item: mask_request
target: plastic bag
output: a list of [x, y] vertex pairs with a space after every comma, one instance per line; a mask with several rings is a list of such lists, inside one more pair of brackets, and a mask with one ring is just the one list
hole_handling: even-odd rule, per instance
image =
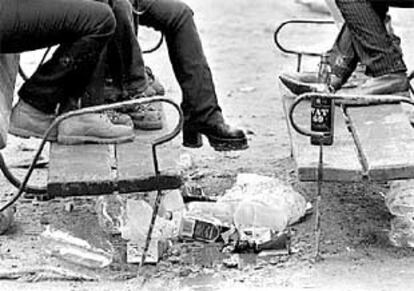
[[233, 217], [234, 223], [239, 230], [255, 227], [268, 228], [277, 231], [282, 231], [289, 225], [296, 222], [305, 214], [306, 208], [306, 200], [290, 186], [275, 178], [262, 176], [254, 174], [240, 174], [237, 179], [235, 186], [225, 193], [225, 195], [217, 201], [221, 203], [228, 203], [233, 212]]

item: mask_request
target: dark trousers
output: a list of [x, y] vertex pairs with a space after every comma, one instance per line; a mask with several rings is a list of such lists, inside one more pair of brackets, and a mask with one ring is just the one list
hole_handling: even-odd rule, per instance
[[146, 89], [147, 85], [144, 63], [142, 56], [142, 52], [136, 37], [136, 29], [133, 16], [131, 2], [128, 0], [113, 0], [112, 5], [113, 12], [116, 18], [117, 26], [113, 37], [108, 46], [107, 57], [106, 61], [108, 65], [110, 76], [118, 87], [132, 91], [142, 92]]
[[381, 0], [377, 1], [361, 0], [335, 0], [345, 20], [345, 24], [340, 33], [332, 49], [331, 61], [333, 73], [342, 78], [347, 78], [354, 70], [359, 61], [366, 66], [366, 73], [374, 77], [396, 72], [405, 72], [407, 69], [402, 58], [402, 53], [397, 44], [399, 39], [388, 33], [384, 23], [389, 6], [410, 7], [414, 6], [414, 1], [408, 0], [397, 0], [391, 1]]
[[139, 18], [139, 23], [163, 32], [165, 36], [170, 59], [174, 73], [182, 91], [182, 107], [186, 123], [196, 123], [215, 122], [222, 121], [222, 117], [221, 110], [218, 103], [211, 72], [203, 51], [202, 45], [193, 17], [193, 12], [185, 3], [175, 0], [142, 0], [140, 10], [145, 11]]
[[71, 98], [81, 97], [90, 81], [102, 52], [113, 33], [116, 25], [114, 17], [109, 7], [105, 4], [87, 0], [0, 0], [0, 53], [19, 53], [60, 44], [50, 60], [43, 64], [22, 87], [19, 92], [20, 98], [34, 107], [46, 113], [54, 113], [58, 103], [64, 104]]

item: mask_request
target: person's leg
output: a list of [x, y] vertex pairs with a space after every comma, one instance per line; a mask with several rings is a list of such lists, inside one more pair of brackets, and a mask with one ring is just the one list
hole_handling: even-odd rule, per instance
[[[49, 46], [61, 44], [49, 61], [39, 67], [30, 79], [24, 83], [19, 93], [20, 99], [12, 111], [10, 133], [24, 137], [42, 137], [45, 131], [54, 120], [54, 114], [58, 103], [66, 106], [72, 100], [83, 96], [100, 57], [115, 28], [115, 19], [109, 7], [105, 4], [87, 0], [33, 0], [29, 1], [19, 0], [4, 0], [7, 2], [0, 12], [0, 33], [1, 37], [0, 48], [0, 53], [17, 53]], [[50, 139], [65, 143], [100, 142], [98, 143], [130, 141], [134, 136], [131, 128], [113, 126], [101, 118], [99, 114], [87, 114], [65, 120], [58, 125], [58, 134], [54, 133]]]
[[127, 0], [114, 0], [112, 8], [117, 22], [117, 27], [113, 38], [108, 47], [108, 57], [107, 61], [111, 69], [112, 68], [120, 67], [111, 74], [113, 78], [121, 77], [120, 83], [129, 91], [132, 92], [140, 93], [144, 92], [148, 85], [141, 49], [137, 40], [134, 27], [134, 23], [131, 3]]
[[183, 2], [172, 0], [143, 0], [141, 10], [145, 12], [140, 17], [140, 24], [146, 25], [161, 31], [165, 34], [168, 49], [170, 58], [176, 78], [181, 88], [183, 96], [181, 105], [184, 113], [183, 145], [190, 147], [198, 147], [202, 145], [200, 133], [207, 136], [211, 145], [217, 150], [243, 149], [247, 148], [247, 140], [242, 130], [232, 128], [225, 124], [221, 109], [218, 103], [212, 76], [210, 69], [203, 51], [201, 41], [193, 17], [193, 11]]
[[182, 106], [185, 116], [186, 121], [191, 122], [206, 122], [213, 118], [221, 118], [221, 110], [218, 103], [211, 72], [207, 62], [193, 17], [193, 11], [185, 3], [173, 0], [160, 0], [154, 1], [143, 0], [141, 10], [146, 11], [140, 18], [140, 24], [151, 27], [164, 32], [170, 58], [176, 78], [182, 90], [183, 96]]
[[407, 69], [402, 59], [401, 53], [394, 44], [391, 37], [386, 30], [384, 23], [385, 18], [388, 7], [386, 4], [373, 2], [366, 0], [337, 0], [336, 2], [343, 15], [348, 27], [351, 32], [354, 47], [361, 61], [367, 68], [367, 73], [375, 77], [391, 73], [402, 72], [406, 72]]
[[0, 53], [16, 53], [61, 44], [50, 60], [41, 66], [23, 86], [19, 92], [21, 99], [40, 111], [47, 113], [54, 113], [57, 103], [65, 102], [70, 97], [80, 97], [85, 89], [102, 51], [113, 32], [115, 27], [115, 20], [109, 8], [103, 4], [86, 0], [56, 0], [52, 1], [44, 0], [25, 1], [21, 0], [6, 0], [5, 6], [0, 14], [0, 35], [2, 35]]

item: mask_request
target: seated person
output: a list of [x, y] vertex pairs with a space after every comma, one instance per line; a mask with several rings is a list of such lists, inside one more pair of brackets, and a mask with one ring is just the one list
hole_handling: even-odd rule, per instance
[[[225, 121], [218, 103], [210, 69], [206, 60], [196, 26], [193, 17], [193, 12], [185, 3], [175, 0], [139, 0], [139, 11], [143, 11], [139, 18], [139, 24], [151, 27], [164, 33], [172, 66], [183, 95], [181, 105], [184, 115], [183, 146], [196, 148], [202, 146], [201, 134], [207, 137], [212, 147], [217, 150], [240, 150], [248, 147], [246, 136], [242, 130], [230, 127]], [[118, 27], [122, 27], [128, 31], [123, 33], [121, 42], [128, 44], [134, 39], [129, 32], [133, 27], [131, 12], [131, 4], [126, 0], [115, 0], [123, 4], [118, 6], [123, 10], [123, 16], [117, 15]], [[135, 54], [138, 59], [129, 63], [138, 64], [138, 69], [142, 72], [143, 65], [142, 54]], [[141, 79], [145, 80], [145, 75], [141, 75]]]
[[[166, 94], [164, 88], [154, 76], [149, 68], [144, 66], [141, 49], [136, 38], [136, 31], [133, 18], [132, 7], [128, 0], [113, 0], [108, 3], [111, 7], [115, 17], [117, 24], [115, 32], [111, 40], [108, 44], [105, 56], [100, 63], [99, 71], [96, 75], [91, 85], [94, 95], [89, 98], [82, 104], [85, 106], [96, 105], [131, 99], [137, 96], [142, 97], [149, 97]], [[138, 105], [131, 109], [124, 109], [116, 111], [106, 111], [113, 122], [117, 124], [128, 124], [133, 123], [135, 128], [146, 130], [162, 129], [163, 125], [163, 116], [161, 104], [157, 103]], [[123, 112], [129, 115], [120, 114], [116, 112]], [[93, 0], [101, 2], [102, 0]]]
[[[399, 40], [386, 26], [387, 13], [390, 5], [396, 5], [406, 7], [414, 7], [414, 1], [408, 0], [387, 1], [353, 0], [337, 0], [336, 2], [345, 20], [345, 23], [330, 53], [330, 62], [332, 71], [330, 85], [335, 90], [340, 90], [355, 70], [359, 62], [366, 66], [366, 74], [371, 77], [351, 91], [347, 89], [347, 93], [370, 94], [385, 94], [408, 95], [409, 83], [406, 73], [407, 69], [402, 58], [402, 52], [399, 46]], [[281, 74], [280, 79], [293, 93], [298, 94], [316, 90], [311, 84], [316, 79], [306, 74]]]
[[[55, 114], [59, 103], [62, 110], [70, 110], [73, 99], [83, 97], [101, 55], [114, 32], [116, 25], [114, 15], [107, 5], [89, 0], [0, 0], [0, 53], [18, 53], [61, 44], [50, 60], [40, 66], [30, 79], [25, 82], [19, 91], [20, 100], [12, 111], [10, 127], [10, 133], [24, 137], [42, 137], [55, 118]], [[57, 140], [63, 143], [71, 144], [85, 142], [96, 142], [100, 143], [130, 141], [134, 136], [132, 129], [126, 126], [113, 124], [101, 114], [87, 114], [68, 119], [60, 123], [58, 130], [49, 136], [49, 140]]]

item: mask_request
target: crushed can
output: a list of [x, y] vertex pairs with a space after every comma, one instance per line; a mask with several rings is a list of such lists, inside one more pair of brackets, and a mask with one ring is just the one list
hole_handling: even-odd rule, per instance
[[220, 221], [212, 218], [199, 217], [186, 215], [182, 218], [179, 231], [179, 236], [184, 239], [186, 238], [206, 242], [214, 242], [218, 240], [221, 234], [222, 230], [220, 225]]

